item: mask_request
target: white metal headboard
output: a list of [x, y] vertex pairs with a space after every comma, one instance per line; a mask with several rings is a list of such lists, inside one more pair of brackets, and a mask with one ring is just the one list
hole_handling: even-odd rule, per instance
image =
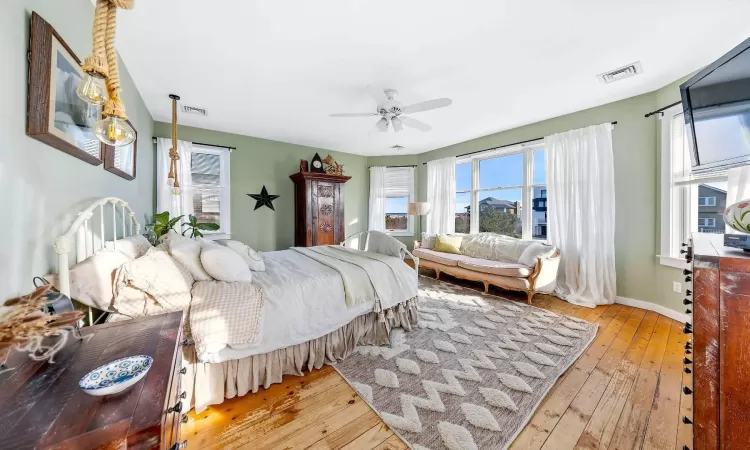
[[[82, 261], [105, 247], [105, 206], [111, 205], [112, 235], [112, 243], [116, 247], [118, 229], [117, 224], [117, 206], [121, 208], [121, 236], [125, 237], [140, 234], [140, 225], [136, 219], [135, 214], [124, 200], [114, 197], [108, 197], [96, 200], [84, 210], [80, 212], [66, 233], [56, 239], [53, 247], [58, 256], [59, 287], [61, 292], [70, 297], [69, 254], [75, 249], [77, 257], [76, 262]], [[99, 208], [99, 224], [98, 228], [100, 235], [99, 246], [95, 249], [95, 242], [94, 227], [89, 224], [97, 208]]]

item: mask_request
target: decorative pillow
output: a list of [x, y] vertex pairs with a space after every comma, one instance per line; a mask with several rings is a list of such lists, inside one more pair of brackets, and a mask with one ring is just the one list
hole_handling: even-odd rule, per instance
[[[113, 288], [116, 270], [123, 265], [132, 261], [133, 259], [118, 251], [102, 250], [69, 268], [71, 298], [84, 304], [103, 311], [109, 310], [113, 299]], [[60, 290], [59, 278], [58, 274], [52, 274], [44, 277], [54, 286]]]
[[436, 237], [436, 242], [433, 250], [439, 252], [455, 254], [461, 254], [461, 243], [464, 237], [460, 236], [438, 235]]
[[213, 242], [226, 247], [238, 253], [246, 263], [251, 271], [265, 271], [265, 264], [260, 254], [246, 244], [235, 240], [215, 240]]
[[436, 238], [437, 235], [433, 234], [427, 234], [426, 232], [422, 232], [421, 237], [421, 243], [420, 248], [425, 249], [430, 249], [430, 250], [434, 249]]
[[170, 239], [161, 245], [168, 247], [169, 254], [179, 263], [187, 269], [196, 281], [212, 281], [213, 279], [204, 269], [200, 259], [202, 244], [196, 240], [178, 235], [170, 235]]
[[207, 241], [203, 241], [200, 258], [206, 272], [214, 278], [221, 281], [232, 282], [242, 281], [247, 282], [252, 282], [252, 273], [242, 256], [236, 252], [226, 247]]
[[526, 248], [518, 259], [518, 263], [531, 267], [536, 266], [538, 260], [542, 258], [549, 257], [553, 254], [556, 248], [553, 246], [536, 242], [526, 247]]
[[118, 270], [112, 309], [121, 314], [136, 317], [186, 309], [189, 305], [191, 300], [191, 291], [194, 280], [189, 271], [170, 256], [167, 252], [160, 249], [152, 248], [142, 257], [125, 264]]
[[109, 241], [105, 242], [105, 248], [109, 250], [114, 250], [123, 254], [132, 259], [141, 258], [152, 246], [144, 236], [140, 235], [134, 235], [115, 241], [117, 242]]

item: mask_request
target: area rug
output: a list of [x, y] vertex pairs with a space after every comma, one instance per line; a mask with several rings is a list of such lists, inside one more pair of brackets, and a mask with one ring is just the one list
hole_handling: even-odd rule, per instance
[[360, 346], [352, 356], [334, 366], [394, 431], [414, 450], [438, 450], [505, 449], [512, 443], [556, 381], [575, 361], [590, 344], [596, 335], [597, 325], [576, 318], [560, 315], [531, 306], [425, 277], [420, 275], [419, 306], [419, 327], [415, 331], [391, 330], [391, 347]]

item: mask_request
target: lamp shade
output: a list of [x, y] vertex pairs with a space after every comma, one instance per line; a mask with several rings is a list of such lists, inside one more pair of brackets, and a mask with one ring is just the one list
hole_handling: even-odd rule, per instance
[[432, 205], [428, 202], [410, 202], [408, 205], [408, 215], [417, 216], [425, 215], [429, 213]]

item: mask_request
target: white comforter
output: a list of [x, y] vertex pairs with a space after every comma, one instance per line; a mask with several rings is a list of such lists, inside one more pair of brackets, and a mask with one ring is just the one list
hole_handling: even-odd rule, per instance
[[[347, 307], [342, 279], [337, 271], [293, 250], [262, 253], [266, 268], [265, 272], [253, 272], [253, 281], [263, 287], [264, 302], [260, 341], [253, 345], [217, 346], [208, 349], [202, 360], [206, 362], [215, 363], [264, 353], [309, 341], [329, 333], [343, 326], [362, 314], [371, 312], [375, 304], [375, 297], [352, 307]], [[351, 272], [350, 276], [355, 278], [353, 282], [370, 285], [370, 280], [365, 270]], [[413, 269], [401, 261], [404, 271], [411, 272], [416, 280]], [[413, 298], [417, 295], [416, 282], [414, 284]]]

